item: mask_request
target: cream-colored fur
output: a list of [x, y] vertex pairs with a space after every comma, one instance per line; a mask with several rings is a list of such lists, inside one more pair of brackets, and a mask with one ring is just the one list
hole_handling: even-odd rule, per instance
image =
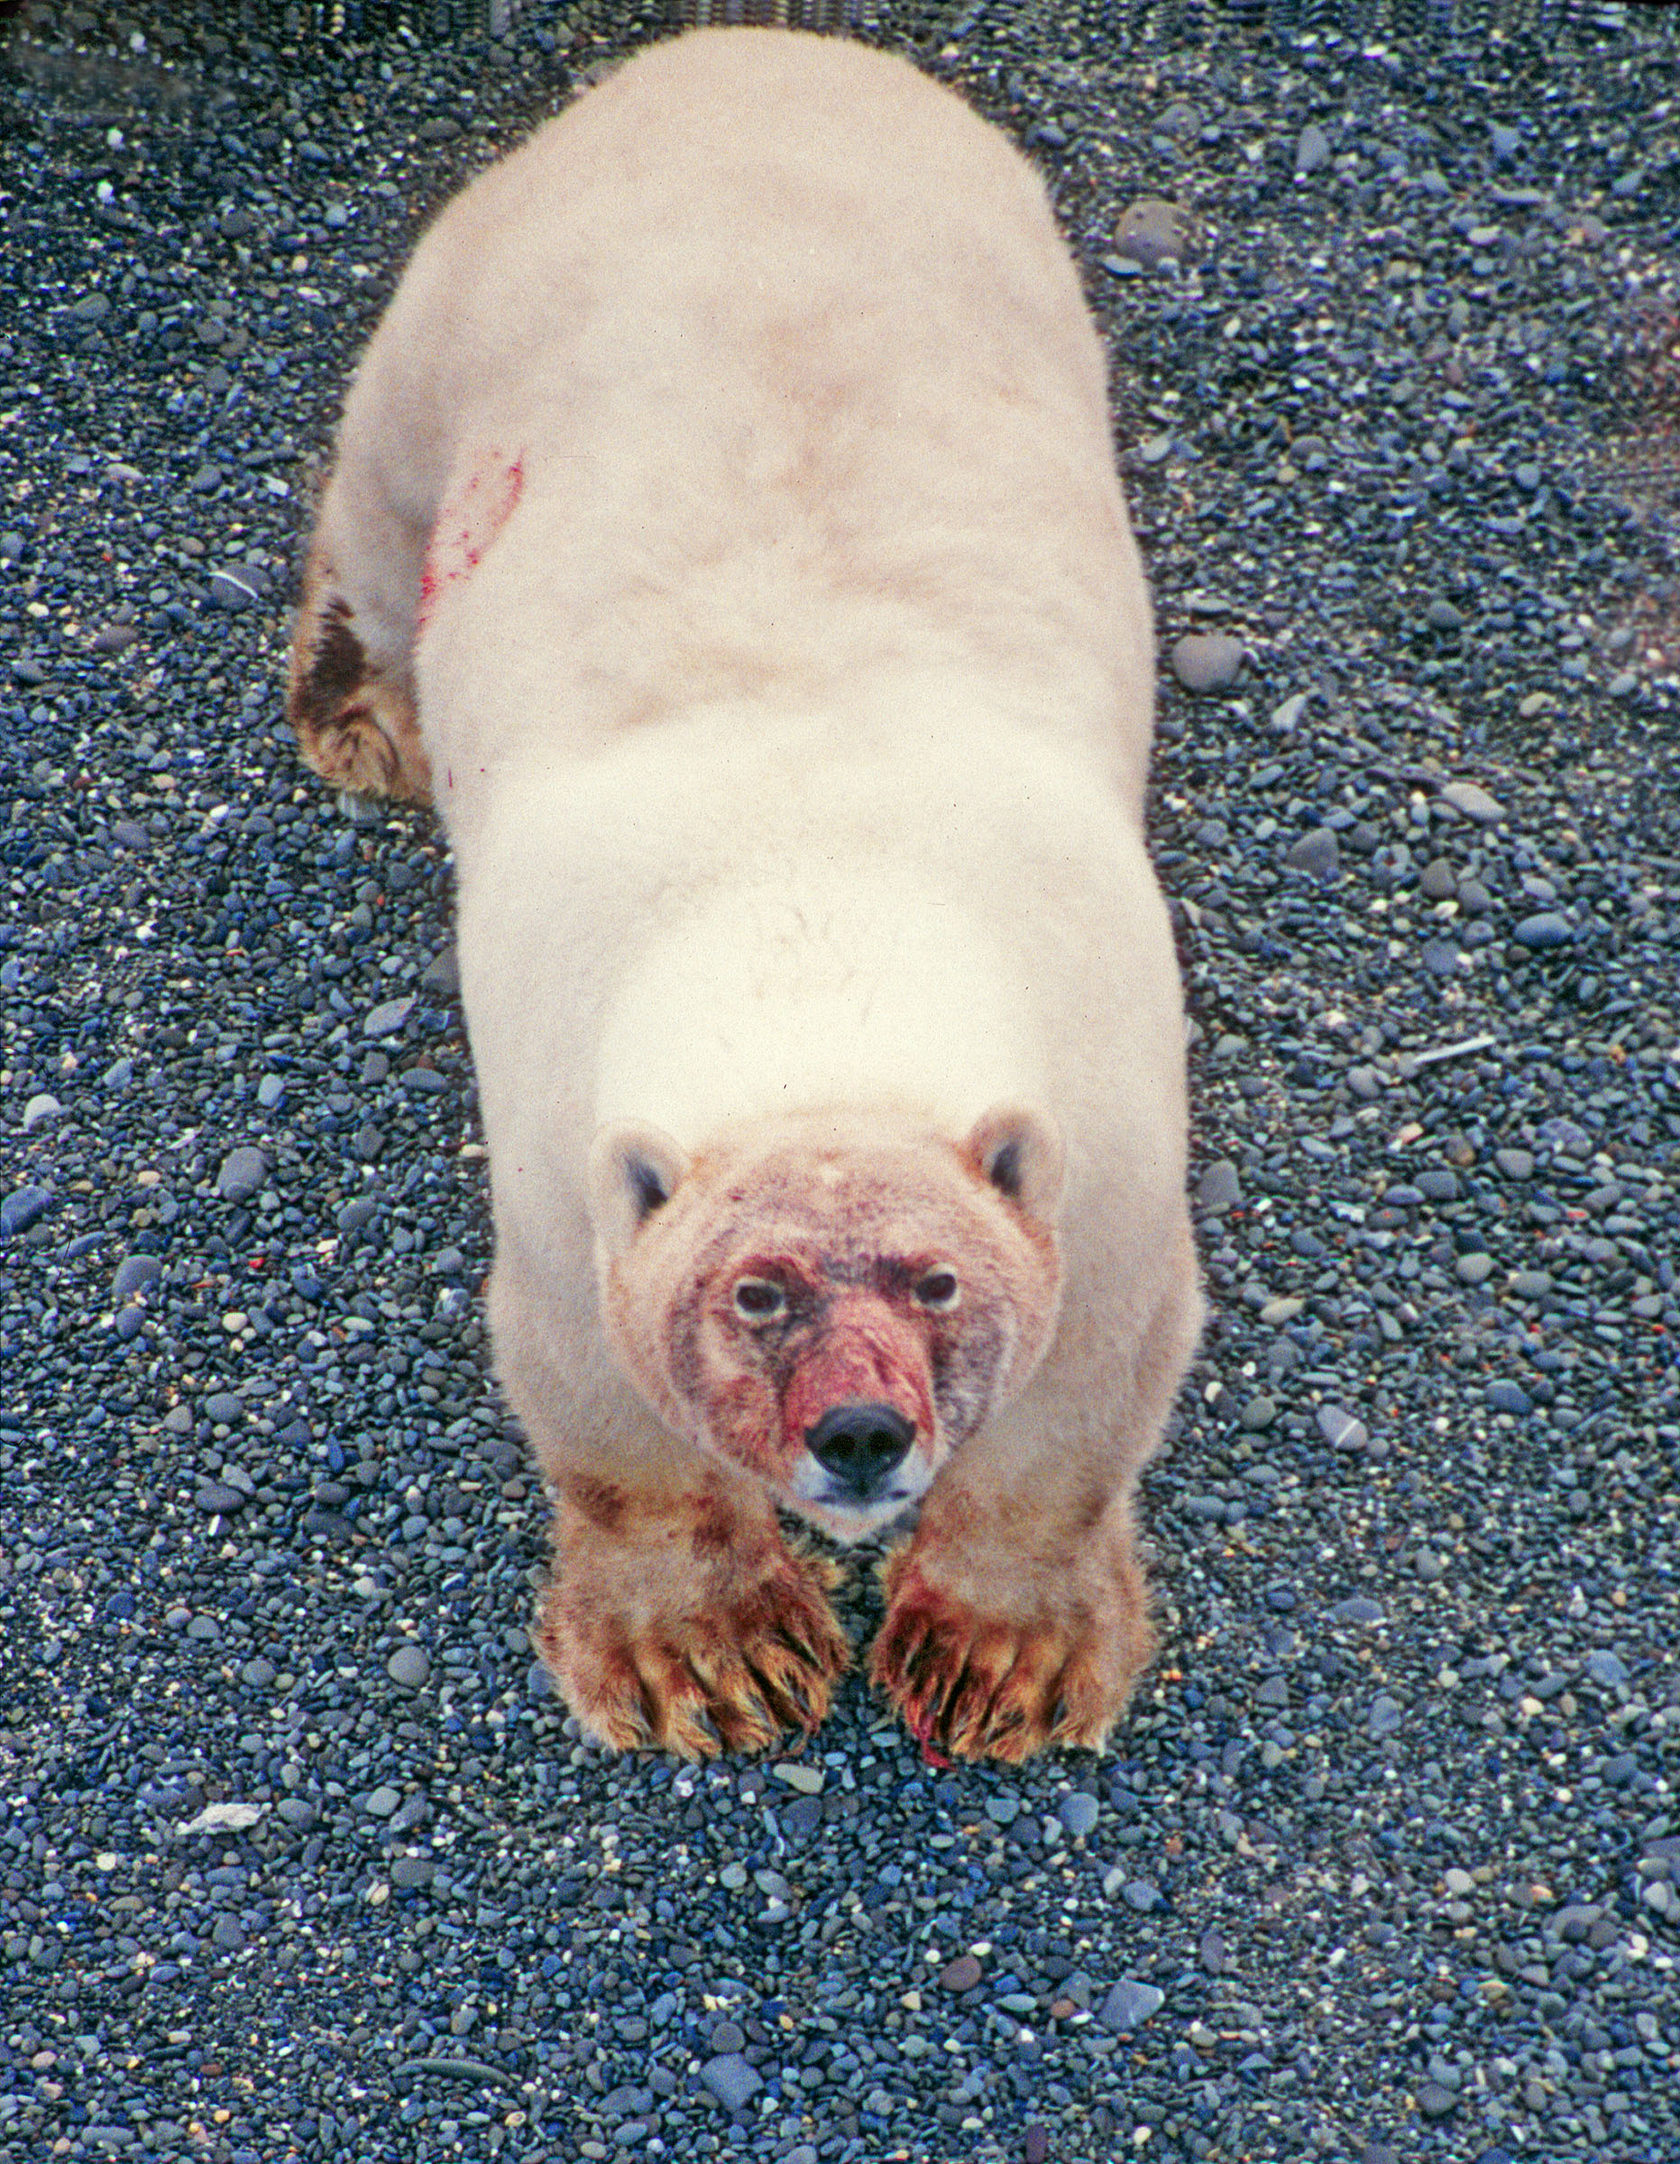
[[1177, 966], [1141, 823], [1153, 700], [1150, 611], [1109, 448], [1103, 356], [1038, 180], [1004, 138], [903, 62], [843, 41], [762, 30], [693, 33], [636, 58], [468, 189], [424, 238], [353, 385], [313, 547], [294, 655], [291, 709], [311, 758], [348, 782], [434, 797], [457, 851], [462, 977], [490, 1150], [497, 1240], [491, 1307], [502, 1378], [562, 1503], [545, 1647], [579, 1715], [606, 1738], [700, 1750], [819, 1718], [844, 1655], [813, 1564], [782, 1546], [764, 1481], [659, 1414], [602, 1325], [602, 1290], [636, 1237], [610, 1197], [616, 1136], [651, 1132], [674, 1174], [755, 1161], [783, 1119], [901, 1141], [949, 1166], [993, 1107], [1024, 1105], [1065, 1150], [1056, 1335], [1041, 1363], [941, 1465], [912, 1544], [895, 1561], [875, 1677], [932, 1743], [1014, 1757], [1048, 1739], [1101, 1741], [1150, 1645], [1129, 1500], [1191, 1351], [1200, 1312], [1184, 1197], [1186, 1111]]

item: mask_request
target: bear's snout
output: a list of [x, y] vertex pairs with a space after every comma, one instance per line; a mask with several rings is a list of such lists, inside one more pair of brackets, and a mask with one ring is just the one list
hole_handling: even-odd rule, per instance
[[915, 1424], [891, 1406], [874, 1402], [853, 1402], [834, 1407], [805, 1432], [806, 1447], [817, 1461], [863, 1504], [874, 1500], [907, 1454], [915, 1438]]

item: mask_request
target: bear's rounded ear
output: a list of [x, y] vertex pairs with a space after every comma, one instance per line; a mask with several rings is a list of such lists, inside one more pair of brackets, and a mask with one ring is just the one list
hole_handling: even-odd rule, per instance
[[668, 1201], [688, 1169], [688, 1158], [679, 1145], [659, 1127], [630, 1124], [601, 1129], [591, 1147], [588, 1170], [589, 1207], [596, 1234], [613, 1260], [625, 1253], [645, 1220]]
[[1053, 1218], [1062, 1197], [1065, 1163], [1063, 1143], [1056, 1125], [1046, 1116], [1028, 1106], [1005, 1104], [992, 1107], [971, 1130], [966, 1146], [983, 1178], [1034, 1218], [1047, 1222]]

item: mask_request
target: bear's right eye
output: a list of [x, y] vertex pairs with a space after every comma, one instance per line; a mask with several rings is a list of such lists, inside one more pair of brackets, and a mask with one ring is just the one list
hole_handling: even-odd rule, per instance
[[784, 1311], [787, 1303], [784, 1289], [771, 1281], [754, 1278], [742, 1278], [734, 1289], [734, 1305], [737, 1313], [746, 1320], [760, 1322], [774, 1318]]

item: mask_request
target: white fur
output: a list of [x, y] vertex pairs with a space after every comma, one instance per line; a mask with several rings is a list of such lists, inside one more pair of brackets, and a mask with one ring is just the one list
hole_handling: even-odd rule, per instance
[[[994, 1101], [1031, 1101], [1057, 1122], [1068, 1151], [1059, 1347], [1007, 1427], [1014, 1447], [1127, 1423], [1139, 1345], [1156, 1318], [1170, 1388], [1196, 1323], [1184, 1204], [1185, 1109], [1179, 985], [1167, 918], [1142, 839], [1154, 667], [1148, 599], [1111, 458], [1103, 355], [1037, 177], [1003, 137], [905, 64], [843, 40], [717, 31], [651, 49], [458, 198], [422, 243], [354, 386], [320, 544], [370, 622], [412, 621], [431, 522], [472, 475], [522, 461], [523, 494], [474, 571], [441, 591], [413, 661], [433, 790], [458, 853], [462, 975], [493, 1169], [499, 1257], [494, 1302], [503, 1370], [551, 1468], [573, 1450], [652, 1465], [659, 1445], [601, 1340], [584, 1181], [591, 1139], [603, 1122], [654, 1122], [692, 1151], [727, 1124], [785, 1106], [910, 1113], [955, 1139]], [[1153, 1382], [1128, 1440], [1128, 1462], [1147, 1456], [1165, 1408]]]

